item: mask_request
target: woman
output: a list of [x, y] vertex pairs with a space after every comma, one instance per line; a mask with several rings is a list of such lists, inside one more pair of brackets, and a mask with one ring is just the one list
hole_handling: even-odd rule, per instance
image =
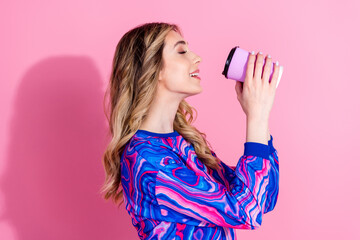
[[[268, 130], [268, 119], [275, 94], [276, 80], [269, 82], [271, 59], [267, 58], [263, 77], [262, 72], [263, 56], [259, 52], [255, 68], [255, 56], [253, 52], [249, 59], [246, 79], [243, 85], [236, 81], [235, 87], [238, 99], [247, 117], [247, 140], [244, 144], [244, 154], [239, 160], [237, 166], [228, 166], [219, 159], [206, 140], [206, 135], [191, 125], [193, 118], [193, 108], [183, 99], [201, 92], [200, 79], [191, 73], [198, 71], [201, 58], [190, 50], [178, 26], [165, 23], [149, 23], [138, 26], [127, 32], [118, 43], [113, 61], [112, 72], [109, 85], [110, 99], [110, 113], [109, 124], [112, 138], [104, 154], [104, 166], [106, 174], [106, 180], [102, 190], [105, 194], [105, 199], [112, 198], [116, 203], [123, 198], [126, 204], [126, 208], [141, 239], [235, 239], [235, 229], [256, 229], [262, 224], [262, 215], [272, 210], [276, 204], [278, 193], [279, 168], [277, 152], [271, 143], [273, 139]], [[275, 65], [273, 78], [278, 79], [279, 67]]]

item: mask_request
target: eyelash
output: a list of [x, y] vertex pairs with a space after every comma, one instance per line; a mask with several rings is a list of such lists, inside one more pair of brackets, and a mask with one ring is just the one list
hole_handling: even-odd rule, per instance
[[180, 54], [184, 54], [188, 51], [184, 51], [183, 52], [179, 52]]

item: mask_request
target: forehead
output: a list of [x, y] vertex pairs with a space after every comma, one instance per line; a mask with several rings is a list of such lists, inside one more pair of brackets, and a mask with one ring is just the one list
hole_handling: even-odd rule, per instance
[[177, 32], [173, 30], [171, 30], [167, 35], [165, 39], [165, 42], [167, 46], [170, 50], [173, 49], [175, 44], [179, 41], [185, 41], [186, 43], [186, 40]]

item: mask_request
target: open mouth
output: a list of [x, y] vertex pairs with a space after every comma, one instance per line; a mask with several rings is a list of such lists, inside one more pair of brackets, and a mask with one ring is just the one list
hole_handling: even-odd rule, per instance
[[190, 77], [198, 78], [196, 79], [202, 79], [199, 77], [199, 73], [197, 72], [193, 73], [192, 74], [191, 72]]

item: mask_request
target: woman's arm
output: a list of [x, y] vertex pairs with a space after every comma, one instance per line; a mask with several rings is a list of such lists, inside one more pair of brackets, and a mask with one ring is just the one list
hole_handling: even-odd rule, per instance
[[[269, 159], [271, 164], [271, 169], [269, 175], [269, 183], [267, 187], [268, 194], [266, 198], [265, 208], [264, 210], [264, 214], [270, 211], [275, 207], [277, 200], [278, 196], [279, 184], [279, 161], [278, 157], [277, 152], [273, 145], [273, 138], [271, 134], [269, 142], [268, 140], [268, 145], [270, 149]], [[217, 170], [209, 169], [208, 171], [211, 176], [219, 182], [224, 184], [229, 189], [233, 188], [234, 184], [233, 183], [233, 178], [234, 180], [233, 174], [237, 167], [226, 165], [224, 162], [220, 161], [221, 170]], [[211, 151], [213, 156], [217, 156], [215, 152]]]
[[155, 193], [156, 200], [159, 207], [159, 218], [164, 221], [184, 223], [191, 225], [202, 226], [219, 226], [243, 229], [255, 229], [260, 227], [262, 222], [262, 216], [265, 209], [266, 197], [269, 193], [268, 187], [269, 181], [269, 175], [272, 167], [269, 158], [269, 145], [251, 142], [245, 142], [244, 155], [240, 158], [235, 170], [231, 173], [233, 178], [231, 182], [232, 187], [229, 189], [224, 185], [215, 180], [207, 174], [199, 174], [190, 169], [183, 163], [181, 159], [175, 159], [172, 154], [168, 157], [163, 157], [165, 149], [160, 149], [153, 151], [151, 156], [143, 156], [139, 153], [140, 161], [145, 161], [151, 159], [154, 165], [157, 153], [158, 155], [156, 167], [159, 169], [156, 176]]
[[267, 186], [268, 190], [268, 194], [265, 205], [265, 209], [264, 214], [273, 210], [276, 204], [278, 198], [279, 186], [279, 159], [277, 150], [274, 148], [273, 143], [273, 137], [274, 136], [270, 135], [270, 139], [268, 143], [268, 145], [270, 149], [270, 154], [269, 158], [272, 167], [269, 176], [269, 185]]

